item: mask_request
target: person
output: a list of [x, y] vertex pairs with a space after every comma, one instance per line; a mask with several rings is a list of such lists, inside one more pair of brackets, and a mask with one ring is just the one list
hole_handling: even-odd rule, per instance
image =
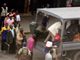
[[52, 43], [52, 38], [48, 38], [50, 39], [46, 42], [46, 45], [44, 51], [45, 56], [47, 53], [50, 53], [48, 52], [52, 49], [52, 45], [53, 41]]
[[1, 24], [2, 26], [1, 19], [1, 15], [0, 18], [0, 32], [1, 30]]
[[20, 49], [21, 47], [22, 49], [22, 42], [24, 35], [23, 30], [24, 29], [20, 27], [20, 31], [17, 33], [17, 37], [16, 41], [17, 45], [17, 52], [15, 56], [16, 57], [18, 57], [18, 52]]
[[19, 32], [19, 28], [17, 24], [18, 23], [14, 23], [13, 29], [14, 28], [16, 32], [16, 34]]
[[31, 54], [30, 50], [26, 47], [27, 45], [27, 43], [25, 42], [23, 42], [23, 47], [19, 50], [18, 54], [19, 54], [18, 60], [21, 60], [19, 59], [24, 60], [29, 60], [31, 55]]
[[16, 21], [19, 22], [21, 21], [20, 16], [18, 13], [18, 9], [16, 12]]
[[9, 53], [15, 53], [15, 49], [16, 41], [16, 35], [15, 28], [14, 30], [12, 25], [10, 25], [10, 29], [7, 34], [7, 43], [10, 44], [10, 48]]
[[5, 17], [4, 22], [4, 26], [9, 18], [9, 13], [7, 13], [7, 17]]
[[30, 14], [34, 15], [36, 13], [37, 7], [37, 0], [32, 0], [32, 13]]
[[[48, 14], [44, 14], [42, 22], [43, 26], [46, 27], [49, 20], [49, 15]], [[50, 5], [48, 3], [46, 8], [49, 8]]]
[[8, 23], [4, 24], [6, 25], [1, 29], [1, 40], [2, 42], [1, 49], [4, 53], [6, 49], [5, 43], [7, 39], [7, 32], [8, 32], [10, 28], [8, 27]]
[[13, 15], [12, 16], [15, 20], [16, 16], [16, 12], [15, 14], [14, 9], [11, 9], [11, 12], [8, 13]]
[[50, 51], [50, 52], [45, 55], [45, 60], [53, 60], [52, 56], [53, 52], [52, 48]]
[[4, 22], [3, 24], [5, 17], [6, 17], [8, 12], [8, 8], [6, 2], [5, 4], [4, 2], [3, 7], [1, 7], [0, 12], [1, 18], [2, 22], [1, 20], [2, 26], [4, 26]]
[[12, 23], [13, 21], [14, 23], [14, 19], [12, 17], [12, 13], [11, 15], [10, 13], [9, 18], [7, 21], [9, 27]]
[[43, 42], [47, 42], [51, 35], [53, 41], [54, 41], [54, 37], [55, 37], [57, 33], [58, 35], [58, 32], [61, 27], [61, 22], [57, 22], [55, 23], [48, 28], [49, 32], [49, 33], [45, 41]]
[[31, 56], [30, 60], [33, 60], [33, 50], [35, 41], [36, 35], [34, 33], [30, 39], [29, 39], [27, 47], [31, 52]]

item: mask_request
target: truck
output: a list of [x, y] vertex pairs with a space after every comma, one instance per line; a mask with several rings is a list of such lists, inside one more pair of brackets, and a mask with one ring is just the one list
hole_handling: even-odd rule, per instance
[[[37, 9], [36, 17], [35, 21], [38, 22], [38, 13], [40, 12], [45, 13], [49, 15], [57, 18], [61, 20], [60, 21], [62, 22], [61, 34], [60, 32], [61, 35], [61, 38], [64, 38], [65, 32], [66, 34], [65, 30], [66, 30], [65, 26], [66, 28], [66, 23], [69, 21], [78, 19], [76, 20], [79, 20], [80, 18], [80, 7], [65, 7], [61, 8], [41, 8]], [[61, 60], [67, 59], [68, 60], [80, 60], [80, 41], [66, 41], [66, 38], [64, 42], [64, 39], [60, 42], [59, 49], [59, 54], [61, 58]], [[53, 18], [53, 20], [54, 20], [54, 19]], [[79, 22], [78, 21], [78, 23], [79, 23]]]

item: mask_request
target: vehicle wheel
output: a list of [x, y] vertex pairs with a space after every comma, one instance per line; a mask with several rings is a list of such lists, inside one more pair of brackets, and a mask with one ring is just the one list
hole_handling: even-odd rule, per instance
[[80, 60], [80, 51], [79, 51], [74, 54], [76, 55], [74, 55], [72, 60]]

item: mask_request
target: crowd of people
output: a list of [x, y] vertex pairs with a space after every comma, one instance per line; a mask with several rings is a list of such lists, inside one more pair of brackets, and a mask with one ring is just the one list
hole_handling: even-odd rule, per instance
[[31, 35], [33, 36], [27, 40], [26, 37], [26, 36], [23, 31], [23, 29], [20, 24], [21, 18], [20, 20], [20, 15], [18, 13], [18, 9], [15, 13], [14, 9], [11, 9], [11, 12], [8, 12], [8, 8], [6, 2], [5, 4], [4, 2], [3, 7], [1, 7], [0, 12], [0, 21], [1, 35], [1, 52], [6, 53], [7, 51], [11, 54], [15, 54], [15, 57], [19, 58], [17, 59], [20, 60], [32, 60], [33, 58], [33, 52], [34, 44], [36, 36], [35, 34]]

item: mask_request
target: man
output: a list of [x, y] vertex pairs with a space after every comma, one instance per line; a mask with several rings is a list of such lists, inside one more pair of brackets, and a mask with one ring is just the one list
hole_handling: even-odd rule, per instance
[[10, 25], [10, 29], [7, 34], [7, 43], [11, 44], [10, 45], [10, 48], [9, 53], [15, 53], [15, 49], [16, 41], [16, 34], [15, 30], [14, 30], [12, 25]]
[[1, 30], [1, 24], [2, 26], [1, 19], [1, 15], [0, 18], [0, 32]]
[[20, 27], [20, 30], [17, 34], [17, 40], [16, 38], [17, 47], [18, 51], [17, 49], [16, 57], [18, 57], [18, 52], [20, 49], [21, 47], [22, 49], [22, 43], [24, 35], [23, 32], [23, 28]]
[[5, 44], [7, 37], [7, 33], [10, 28], [9, 29], [8, 24], [7, 22], [3, 28], [2, 27], [1, 34], [1, 40], [2, 42], [1, 49], [4, 53], [6, 49]]
[[10, 13], [9, 18], [7, 21], [9, 27], [12, 23], [13, 21], [14, 23], [14, 19], [12, 17], [12, 13], [11, 15]]
[[31, 56], [30, 60], [33, 60], [33, 51], [35, 40], [33, 40], [37, 37], [36, 36], [34, 33], [33, 36], [29, 39], [27, 47], [31, 52]]
[[[47, 24], [49, 20], [49, 15], [48, 14], [44, 14], [43, 18], [42, 23], [44, 27], [47, 27]], [[50, 5], [48, 3], [46, 8], [49, 8]]]
[[11, 12], [8, 13], [11, 14], [14, 19], [16, 18], [16, 12], [15, 14], [14, 9], [11, 9]]
[[51, 51], [45, 55], [45, 60], [52, 60], [52, 58], [53, 50], [49, 50]]
[[29, 59], [31, 55], [30, 51], [27, 47], [26, 48], [27, 44], [26, 42], [23, 42], [23, 48], [20, 49], [18, 53], [19, 55], [18, 60], [20, 59], [23, 60], [28, 60]]
[[19, 22], [21, 21], [20, 16], [18, 13], [18, 9], [16, 12], [16, 21]]
[[3, 23], [5, 18], [7, 15], [8, 11], [8, 7], [6, 5], [8, 4], [5, 3], [4, 2], [3, 7], [2, 6], [0, 10], [1, 20], [3, 21], [1, 21], [3, 24], [4, 27], [4, 23]]

